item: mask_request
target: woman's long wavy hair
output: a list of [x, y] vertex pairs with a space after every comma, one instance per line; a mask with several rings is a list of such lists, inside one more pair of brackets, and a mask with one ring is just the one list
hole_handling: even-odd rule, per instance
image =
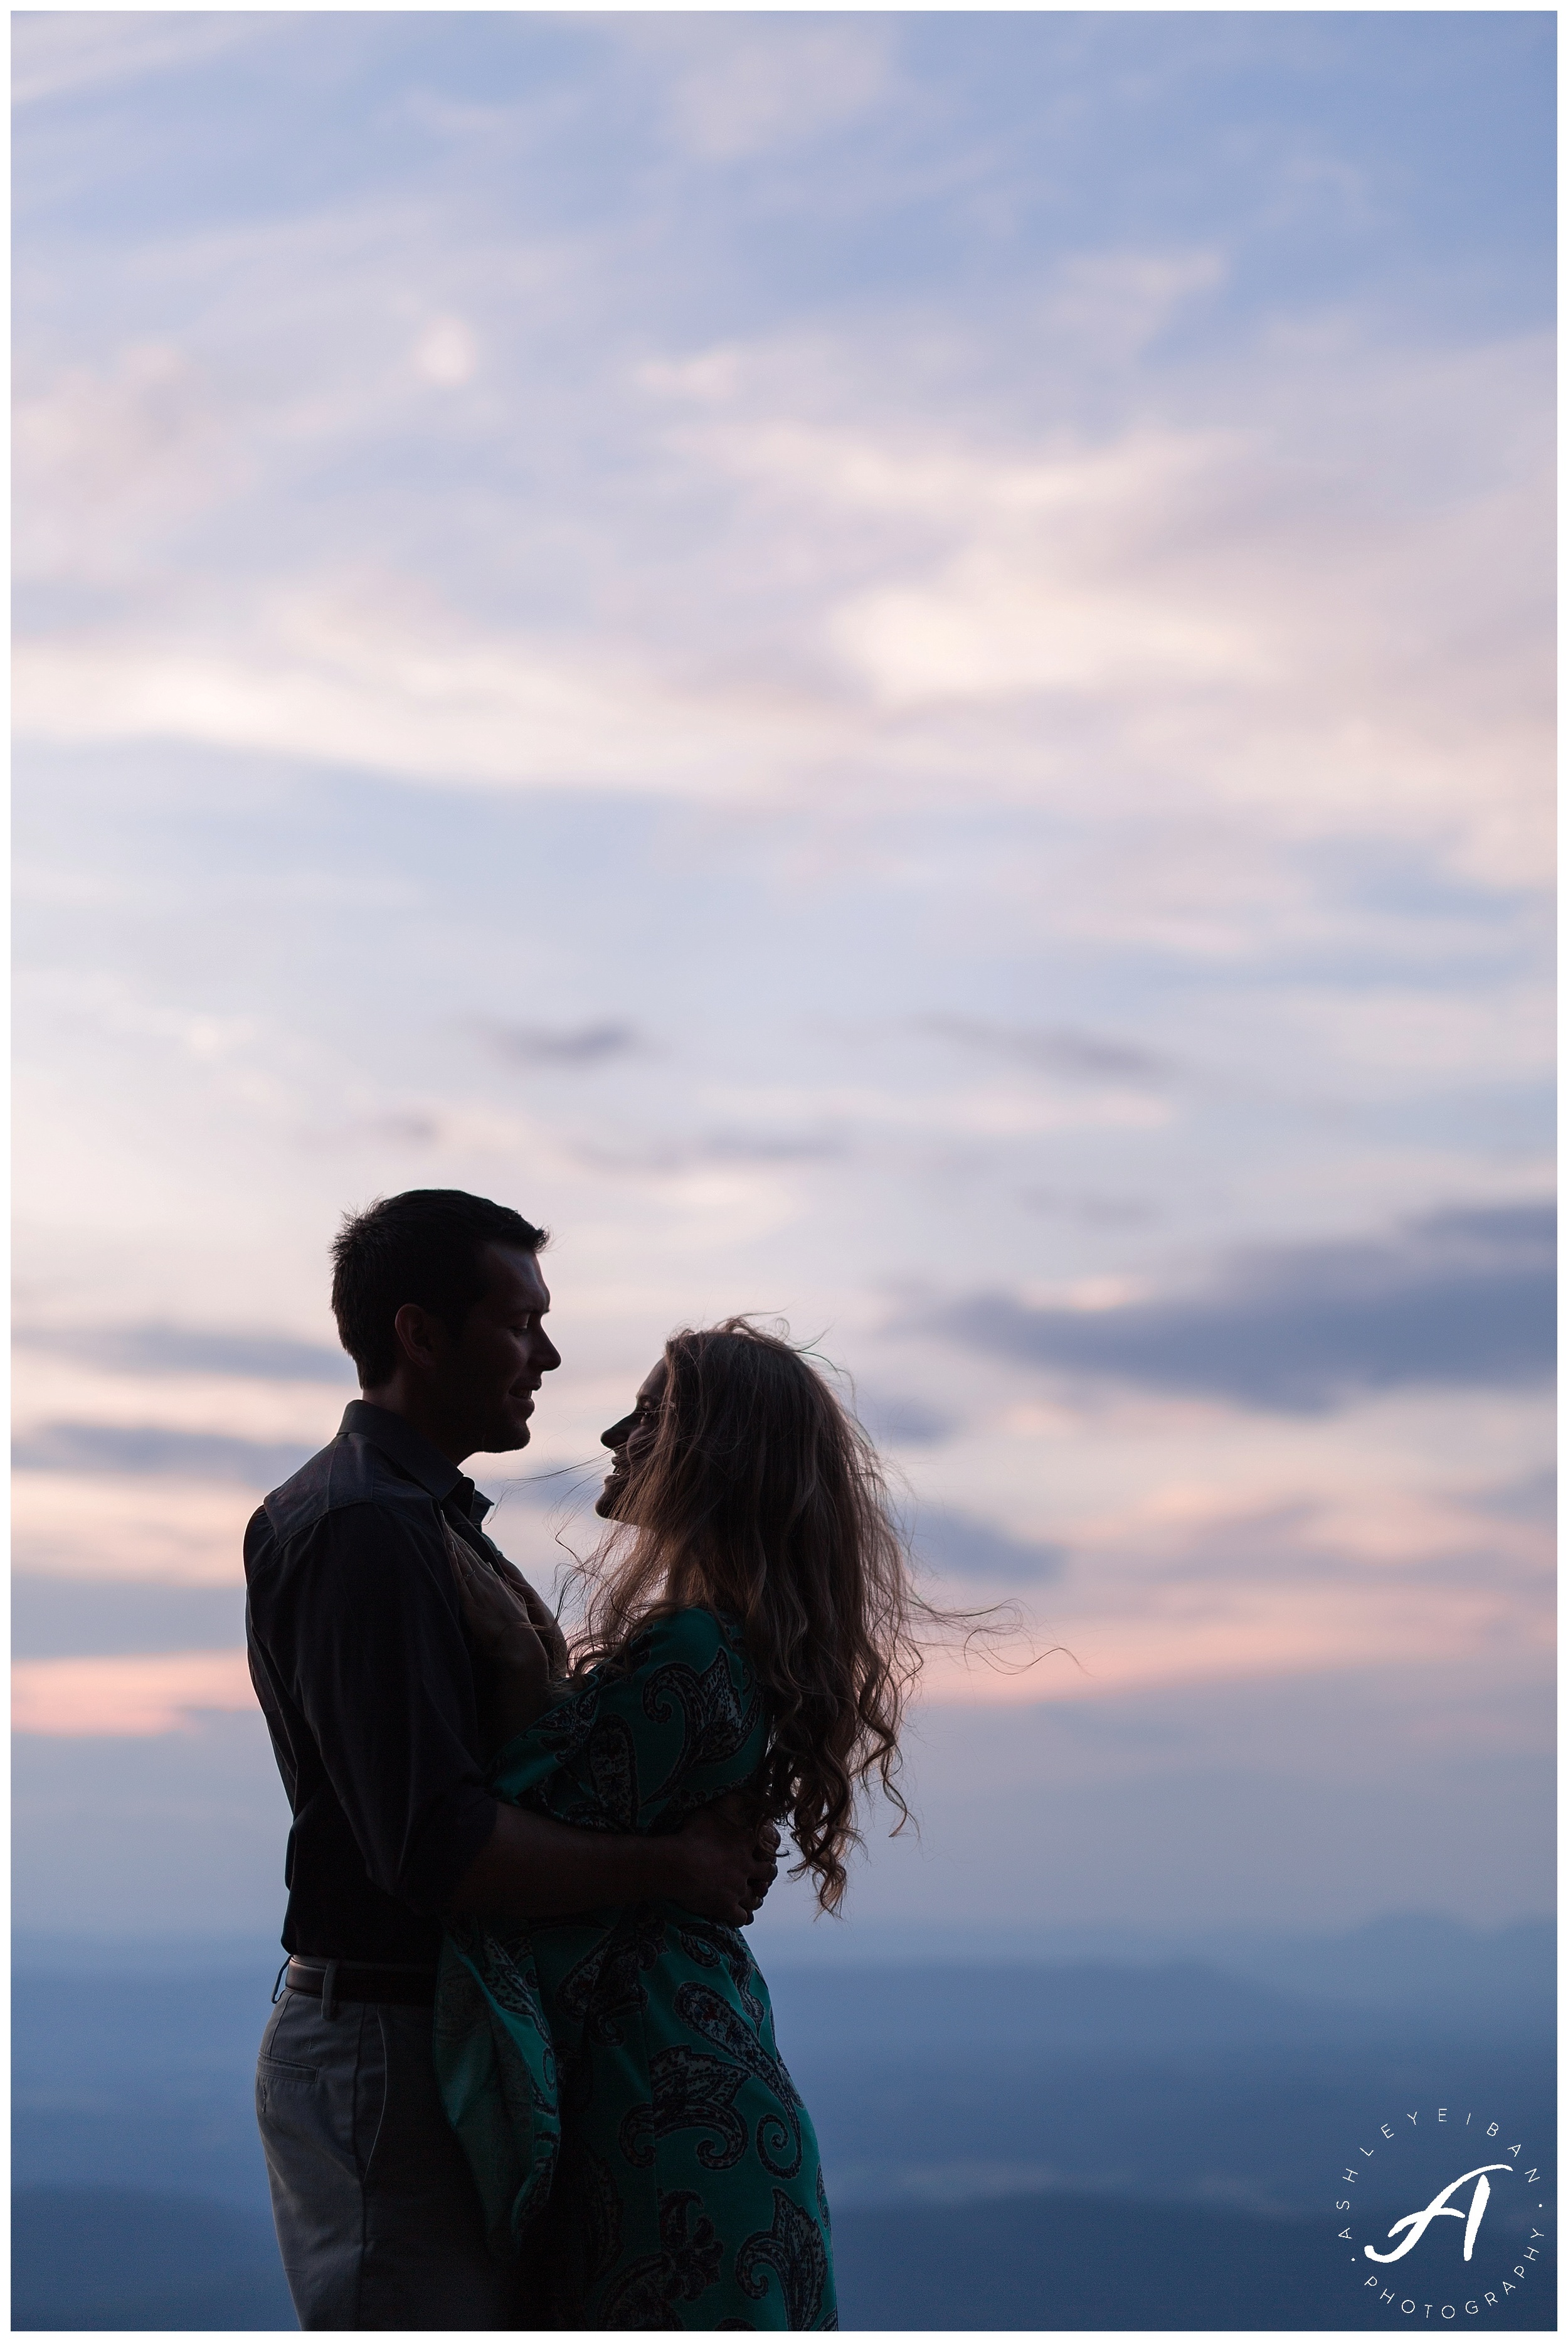
[[897, 1786], [900, 1726], [926, 1640], [954, 1622], [917, 1593], [873, 1444], [802, 1349], [738, 1316], [710, 1329], [679, 1331], [664, 1346], [665, 1385], [650, 1448], [631, 1462], [614, 1526], [584, 1567], [588, 1592], [577, 1666], [614, 1658], [649, 1620], [694, 1606], [733, 1616], [768, 1705], [772, 1735], [759, 1790], [768, 1816], [787, 1826], [824, 1910], [836, 1910], [844, 1896], [857, 1795], [875, 1777], [904, 1822], [909, 1812]]

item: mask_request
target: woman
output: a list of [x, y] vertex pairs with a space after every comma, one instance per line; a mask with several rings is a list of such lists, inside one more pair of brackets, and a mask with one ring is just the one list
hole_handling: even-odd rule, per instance
[[[453, 1556], [475, 1636], [494, 1653], [506, 1740], [491, 1774], [497, 1794], [570, 1823], [622, 1831], [674, 1830], [700, 1806], [729, 1797], [756, 1827], [773, 1819], [786, 1827], [824, 1910], [841, 1903], [857, 1788], [874, 1773], [903, 1811], [893, 1778], [903, 1702], [919, 1661], [909, 1626], [917, 1608], [871, 1446], [823, 1378], [790, 1344], [738, 1320], [672, 1337], [627, 1418], [603, 1436], [614, 1458], [596, 1509], [614, 1525], [594, 1566], [585, 1639], [569, 1675], [536, 1609], [528, 1618], [464, 1548]], [[510, 1930], [459, 1922], [447, 1941], [435, 2018], [443, 2097], [478, 2179], [497, 2249], [543, 2250], [550, 2322], [570, 2327], [824, 2329], [837, 2326], [827, 2209], [814, 2133], [777, 2051], [766, 1986], [736, 1930], [649, 1902]]]

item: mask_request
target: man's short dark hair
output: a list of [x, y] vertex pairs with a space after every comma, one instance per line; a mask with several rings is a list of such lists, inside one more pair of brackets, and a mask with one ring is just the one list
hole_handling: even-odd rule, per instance
[[375, 1388], [392, 1376], [399, 1356], [394, 1324], [397, 1309], [413, 1302], [429, 1310], [457, 1337], [472, 1307], [488, 1289], [489, 1277], [480, 1254], [491, 1244], [534, 1255], [547, 1240], [546, 1235], [510, 1208], [459, 1190], [414, 1190], [376, 1201], [362, 1213], [346, 1215], [333, 1247], [332, 1306], [343, 1346], [355, 1361], [362, 1388]]

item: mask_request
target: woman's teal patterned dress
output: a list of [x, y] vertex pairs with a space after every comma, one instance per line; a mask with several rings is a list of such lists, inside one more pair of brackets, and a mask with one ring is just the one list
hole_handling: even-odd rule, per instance
[[[475, 1920], [455, 1923], [443, 1952], [434, 2038], [444, 2103], [476, 2174], [495, 2251], [543, 2260], [552, 2323], [583, 2328], [826, 2329], [837, 2327], [826, 2200], [812, 2124], [778, 2057], [767, 1990], [740, 1933], [664, 1903], [640, 1902], [498, 1936]], [[595, 1668], [500, 1753], [491, 1784], [505, 1799], [574, 1825], [618, 1832], [664, 1832], [758, 1772], [768, 1739], [765, 1709], [732, 1621], [693, 1608], [654, 1623], [631, 1646], [624, 1669]]]

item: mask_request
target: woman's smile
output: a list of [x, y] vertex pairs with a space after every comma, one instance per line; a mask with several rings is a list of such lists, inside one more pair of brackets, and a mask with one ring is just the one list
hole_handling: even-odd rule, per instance
[[638, 1389], [632, 1412], [601, 1433], [601, 1444], [611, 1451], [612, 1462], [594, 1507], [601, 1517], [614, 1517], [615, 1500], [624, 1492], [634, 1463], [644, 1459], [655, 1444], [667, 1371], [663, 1359], [646, 1376]]

